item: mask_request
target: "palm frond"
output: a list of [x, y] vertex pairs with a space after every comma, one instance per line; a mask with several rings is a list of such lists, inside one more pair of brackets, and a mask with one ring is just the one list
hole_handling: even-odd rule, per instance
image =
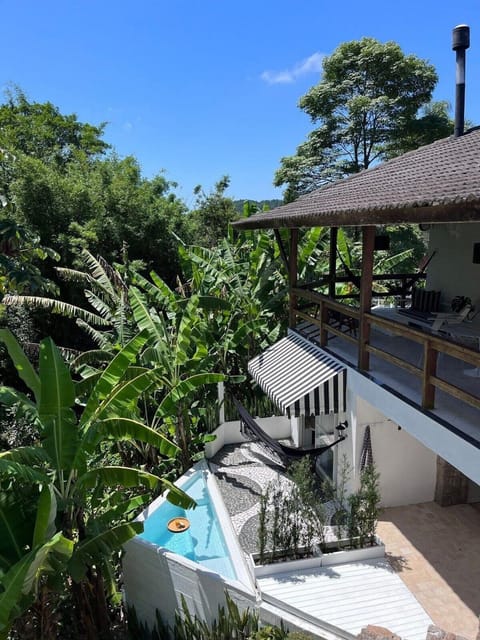
[[111, 324], [113, 319], [111, 307], [106, 303], [98, 296], [90, 290], [84, 289], [84, 294], [88, 301], [99, 315], [101, 316]]
[[112, 302], [117, 296], [113, 285], [104, 267], [99, 260], [96, 259], [90, 252], [83, 248], [81, 255], [82, 255], [82, 259], [91, 273], [93, 277], [111, 298]]
[[103, 332], [95, 329], [81, 319], [77, 319], [77, 324], [92, 340], [97, 346], [101, 349], [105, 348], [109, 346], [113, 338], [112, 331], [105, 331]]
[[80, 307], [66, 303], [62, 301], [49, 298], [34, 296], [7, 295], [3, 298], [2, 303], [8, 306], [23, 306], [30, 309], [41, 308], [60, 315], [71, 318], [77, 318], [81, 319], [85, 322], [95, 325], [104, 326], [108, 326], [110, 323], [100, 316], [85, 310]]

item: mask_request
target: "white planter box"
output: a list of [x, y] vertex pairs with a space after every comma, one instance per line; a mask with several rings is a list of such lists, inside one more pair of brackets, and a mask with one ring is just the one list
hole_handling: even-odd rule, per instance
[[[285, 572], [306, 570], [307, 569], [318, 568], [385, 557], [385, 547], [382, 541], [377, 537], [375, 546], [370, 546], [358, 549], [344, 549], [320, 554], [316, 556], [295, 560], [285, 560], [263, 565], [258, 565], [254, 566], [255, 575], [256, 578]], [[336, 547], [343, 543], [348, 544], [348, 540], [342, 540], [335, 543]], [[254, 556], [250, 555], [251, 561], [254, 565]]]
[[330, 553], [326, 553], [321, 556], [321, 566], [331, 566], [341, 564], [384, 557], [385, 553], [385, 546], [380, 540], [376, 545], [357, 549], [346, 549], [337, 551]]

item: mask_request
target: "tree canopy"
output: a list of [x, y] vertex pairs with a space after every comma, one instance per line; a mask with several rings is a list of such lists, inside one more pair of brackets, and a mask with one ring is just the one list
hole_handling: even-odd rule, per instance
[[105, 123], [96, 126], [80, 122], [75, 114], [63, 115], [51, 102], [41, 103], [29, 101], [21, 90], [7, 94], [6, 102], [0, 106], [0, 193], [4, 199], [12, 204], [11, 210], [14, 222], [30, 230], [40, 241], [60, 254], [64, 263], [71, 263], [77, 249], [84, 248], [111, 261], [120, 261], [126, 245], [130, 260], [141, 260], [146, 267], [154, 268], [170, 282], [174, 282], [179, 268], [177, 253], [178, 241], [174, 234], [190, 241], [186, 206], [173, 192], [174, 184], [166, 180], [161, 173], [149, 179], [143, 177], [139, 163], [132, 155], [120, 159], [103, 139]]
[[49, 102], [42, 103], [30, 102], [22, 90], [17, 88], [12, 91], [7, 92], [7, 101], [0, 106], [0, 147], [15, 152], [21, 152], [58, 167], [65, 167], [79, 152], [90, 158], [102, 154], [111, 146], [102, 139], [106, 122], [96, 126], [86, 123], [79, 122], [75, 114], [65, 116], [61, 114], [58, 108]]
[[[343, 43], [323, 61], [322, 79], [300, 99], [299, 105], [317, 126], [297, 149], [296, 155], [283, 158], [273, 180], [276, 186], [287, 185], [285, 196], [288, 201], [331, 181], [368, 168], [371, 164], [448, 134], [450, 125], [446, 103], [429, 104], [438, 77], [432, 65], [414, 55], [405, 55], [399, 45], [393, 42], [382, 43], [366, 36], [360, 40]], [[429, 131], [425, 135], [425, 124]]]

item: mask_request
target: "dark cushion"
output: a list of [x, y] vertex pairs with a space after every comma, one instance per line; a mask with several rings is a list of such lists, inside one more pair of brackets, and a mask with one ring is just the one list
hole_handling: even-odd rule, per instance
[[411, 310], [416, 311], [434, 313], [439, 312], [440, 302], [440, 291], [420, 289], [414, 288], [412, 294], [412, 301]]

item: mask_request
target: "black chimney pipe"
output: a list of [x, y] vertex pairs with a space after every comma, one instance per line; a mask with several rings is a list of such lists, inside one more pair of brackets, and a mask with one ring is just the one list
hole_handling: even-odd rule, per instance
[[466, 25], [459, 25], [453, 29], [452, 36], [452, 48], [456, 53], [456, 86], [455, 109], [454, 134], [455, 138], [461, 136], [464, 132], [465, 98], [465, 78], [466, 50], [470, 45], [470, 28]]

